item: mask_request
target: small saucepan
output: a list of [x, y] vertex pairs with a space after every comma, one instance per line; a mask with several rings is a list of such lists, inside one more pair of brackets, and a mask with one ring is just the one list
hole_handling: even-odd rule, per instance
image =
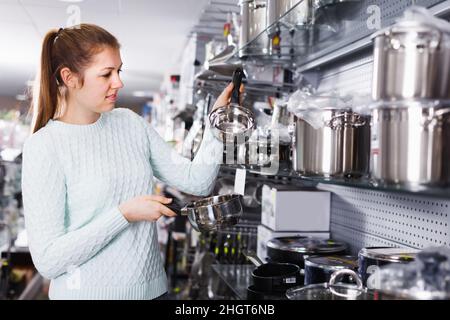
[[243, 196], [239, 194], [227, 194], [225, 195], [213, 196], [196, 201], [189, 204], [186, 204], [174, 201], [166, 206], [178, 215], [187, 216], [194, 229], [200, 232], [205, 232], [216, 231], [237, 224], [243, 213], [242, 204], [242, 200]]
[[299, 265], [287, 263], [264, 263], [254, 254], [246, 254], [247, 258], [256, 266], [252, 273], [253, 286], [252, 290], [259, 292], [272, 293], [281, 293], [286, 292], [287, 289], [302, 284], [303, 277], [301, 277]]
[[233, 89], [230, 103], [226, 105], [218, 107], [209, 114], [209, 119], [213, 135], [222, 142], [227, 143], [232, 143], [241, 144], [247, 142], [254, 130], [256, 125], [253, 113], [247, 108], [240, 105], [240, 92], [239, 92], [244, 72], [242, 68], [237, 68], [233, 75], [233, 81], [234, 87]]
[[[305, 273], [305, 277], [304, 284], [307, 285], [329, 282], [332, 274], [336, 271], [344, 269], [349, 269], [358, 272], [358, 257], [354, 256], [306, 256], [304, 261], [305, 267], [304, 271]], [[342, 282], [347, 283], [351, 283], [355, 281], [347, 275], [343, 277]]]

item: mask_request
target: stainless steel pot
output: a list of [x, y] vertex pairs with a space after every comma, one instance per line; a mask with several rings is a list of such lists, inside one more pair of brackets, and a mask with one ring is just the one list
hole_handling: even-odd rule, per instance
[[242, 195], [236, 194], [225, 194], [227, 195], [222, 195], [210, 197], [188, 204], [183, 207], [175, 202], [174, 202], [166, 206], [179, 215], [187, 216], [194, 229], [200, 232], [205, 232], [216, 231], [237, 224], [243, 213], [242, 204]]
[[[302, 0], [267, 0], [267, 24], [270, 25], [274, 24], [276, 22], [284, 15]], [[312, 1], [308, 0], [304, 2], [310, 2]]]
[[[287, 23], [292, 26], [301, 25], [307, 25], [313, 23], [314, 19], [314, 14], [315, 0], [267, 0], [267, 25], [269, 26], [273, 24], [279, 20], [282, 16], [286, 15], [283, 19], [283, 23]], [[285, 14], [290, 11], [287, 15]]]
[[415, 257], [419, 250], [408, 248], [377, 247], [376, 247], [367, 247], [361, 249], [358, 254], [358, 272], [364, 285], [371, 289], [377, 288], [376, 282], [380, 279], [376, 279], [376, 273], [380, 267], [390, 264], [395, 263], [405, 264], [414, 261]]
[[265, 54], [268, 52], [269, 44], [269, 37], [264, 32], [267, 27], [267, 4], [266, 0], [243, 0], [240, 2], [241, 10], [241, 24], [239, 44], [239, 57], [243, 58], [249, 55], [256, 54]]
[[282, 143], [275, 135], [270, 134], [267, 136], [262, 137], [257, 135], [253, 135], [248, 142], [235, 146], [236, 158], [235, 160], [227, 158], [225, 163], [230, 163], [230, 159], [234, 164], [241, 165], [252, 172], [256, 172], [263, 175], [276, 175], [281, 170], [289, 170], [291, 167], [291, 144]]
[[317, 111], [319, 115], [324, 121], [324, 125], [317, 129], [303, 119], [298, 117], [294, 117], [295, 127], [295, 132], [293, 144], [293, 169], [303, 175], [316, 175], [328, 177], [333, 176], [354, 176], [358, 177], [368, 173], [369, 165], [370, 143], [370, 124], [368, 117], [360, 115], [349, 110], [328, 108]]
[[379, 105], [372, 109], [371, 154], [372, 176], [382, 182], [410, 185], [447, 185], [450, 181], [450, 109], [434, 103], [429, 104], [419, 103], [402, 103], [386, 105]]
[[254, 39], [259, 35], [266, 29], [267, 25], [266, 14], [267, 16], [267, 5], [266, 0], [253, 0], [250, 4], [249, 26], [249, 30], [250, 40]]
[[271, 239], [267, 243], [267, 253], [270, 261], [292, 263], [299, 265], [303, 270], [304, 266], [304, 260], [306, 256], [342, 255], [347, 251], [347, 246], [345, 243], [328, 239], [324, 239], [309, 237], [294, 236], [292, 237], [279, 237]]
[[245, 44], [246, 46], [250, 39], [250, 4], [253, 0], [243, 0], [239, 3], [240, 7], [241, 25], [240, 24], [239, 40], [238, 44], [239, 50], [238, 54], [240, 58], [245, 57], [248, 53], [248, 48], [244, 48]]
[[374, 49], [374, 64], [372, 96], [374, 100], [385, 100], [390, 101], [402, 99], [422, 98], [437, 99], [450, 99], [450, 35], [422, 22], [409, 21], [400, 23], [373, 35]]
[[234, 87], [232, 92], [231, 101], [228, 105], [218, 107], [209, 114], [209, 119], [213, 135], [219, 140], [226, 144], [245, 143], [249, 139], [253, 132], [255, 125], [255, 121], [253, 113], [247, 108], [240, 105], [240, 89], [242, 78], [244, 75], [242, 68], [237, 68], [233, 75], [233, 83]]
[[369, 173], [370, 155], [370, 118], [353, 112], [344, 113], [342, 147], [342, 171], [344, 176], [355, 177], [360, 177]]
[[[305, 258], [305, 267], [304, 272], [305, 276], [304, 280], [304, 284], [308, 285], [328, 282], [334, 272], [339, 270], [346, 269], [350, 269], [354, 271], [358, 271], [358, 258], [354, 256], [309, 256]], [[354, 281], [351, 277], [346, 277], [341, 281], [346, 283], [350, 283]]]

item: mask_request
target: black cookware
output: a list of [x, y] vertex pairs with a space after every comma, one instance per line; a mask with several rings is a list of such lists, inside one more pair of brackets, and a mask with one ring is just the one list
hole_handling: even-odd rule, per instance
[[247, 299], [250, 300], [285, 300], [288, 298], [285, 296], [285, 292], [271, 292], [271, 293], [260, 291], [257, 290], [254, 285], [252, 285], [247, 288]]
[[362, 280], [363, 284], [369, 288], [373, 288], [374, 284], [370, 282], [377, 280], [373, 277], [368, 281], [369, 277], [377, 271], [379, 267], [392, 263], [408, 263], [414, 261], [415, 257], [419, 250], [410, 248], [377, 247], [367, 247], [360, 250], [358, 256], [358, 272]]
[[[336, 271], [344, 269], [349, 269], [357, 272], [358, 268], [358, 258], [354, 256], [310, 256], [305, 258], [305, 267], [304, 271], [305, 275], [304, 284], [307, 285], [321, 283], [328, 283], [330, 279], [332, 274]], [[346, 283], [352, 283], [356, 280], [347, 275], [344, 275], [341, 282]]]
[[306, 256], [319, 255], [323, 256], [326, 255], [344, 255], [347, 249], [347, 245], [341, 242], [329, 239], [328, 240], [324, 239], [309, 237], [278, 237], [268, 241], [267, 246], [267, 253], [270, 261], [275, 262], [291, 263], [296, 264], [302, 269], [304, 268], [304, 259]]
[[264, 263], [254, 254], [246, 254], [247, 258], [256, 266], [252, 273], [253, 287], [255, 291], [270, 293], [284, 293], [289, 288], [303, 284], [303, 278], [300, 274], [300, 269], [298, 265], [287, 263]]

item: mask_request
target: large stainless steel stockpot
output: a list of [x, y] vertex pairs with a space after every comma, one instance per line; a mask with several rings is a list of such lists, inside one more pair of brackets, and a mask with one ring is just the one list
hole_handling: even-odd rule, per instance
[[267, 5], [266, 0], [241, 0], [239, 3], [240, 7], [241, 21], [239, 44], [239, 57], [243, 58], [252, 54], [263, 54], [267, 53], [269, 42], [269, 37], [265, 35], [260, 36], [267, 27]]
[[314, 0], [267, 0], [267, 24], [271, 25], [277, 21], [281, 17], [290, 11], [287, 17], [282, 22], [287, 22], [293, 25], [302, 25], [311, 24], [314, 19]]
[[374, 46], [374, 64], [372, 96], [374, 100], [385, 100], [389, 101], [418, 98], [431, 99], [450, 99], [450, 34], [442, 31], [434, 26], [418, 21], [403, 21], [387, 29], [377, 33], [373, 36]]
[[382, 182], [415, 185], [423, 184], [432, 185], [447, 185], [450, 181], [450, 109], [434, 102], [423, 103], [419, 102], [405, 102], [390, 104], [380, 104], [372, 109], [371, 144], [371, 156], [372, 176]]
[[302, 118], [294, 117], [295, 125], [295, 132], [293, 146], [293, 166], [294, 170], [301, 174], [308, 175], [316, 175], [328, 177], [335, 176], [347, 176], [358, 177], [368, 173], [369, 165], [370, 143], [370, 122], [367, 116], [363, 116], [353, 112], [348, 109], [337, 109], [329, 108], [317, 111], [324, 122], [323, 127], [316, 128]]

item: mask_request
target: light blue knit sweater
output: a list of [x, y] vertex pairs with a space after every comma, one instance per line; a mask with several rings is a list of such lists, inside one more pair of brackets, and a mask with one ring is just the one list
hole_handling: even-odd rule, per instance
[[178, 155], [158, 134], [149, 124], [131, 110], [119, 108], [103, 114], [95, 123], [88, 125], [74, 125], [52, 120], [44, 127], [30, 137], [24, 145], [23, 158], [22, 187], [26, 230], [28, 234], [30, 252], [37, 270], [45, 277], [51, 279], [49, 295], [51, 299], [152, 299], [167, 291], [167, 283], [157, 239], [155, 222], [128, 223], [118, 209], [119, 204], [136, 196], [151, 194], [153, 176], [184, 192], [196, 195], [208, 195], [212, 190], [222, 156], [222, 144], [216, 140], [208, 128], [196, 157], [192, 162]]

